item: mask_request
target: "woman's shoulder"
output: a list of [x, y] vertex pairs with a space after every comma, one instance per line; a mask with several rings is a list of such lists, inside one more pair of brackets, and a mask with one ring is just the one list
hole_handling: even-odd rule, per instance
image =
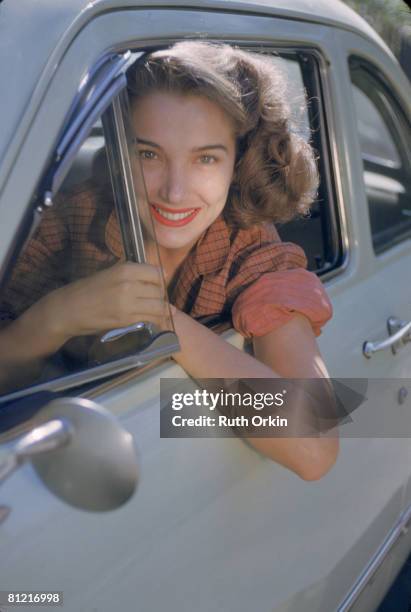
[[75, 237], [77, 241], [96, 240], [104, 244], [104, 236], [106, 225], [113, 215], [114, 205], [113, 193], [110, 184], [97, 183], [93, 179], [89, 179], [58, 193], [52, 207], [46, 211], [43, 221], [44, 230], [55, 228], [55, 233], [62, 232], [68, 236]]
[[280, 243], [281, 239], [273, 223], [263, 223], [265, 224], [254, 225], [247, 228], [235, 229], [231, 230], [231, 239], [233, 247], [250, 246], [258, 247], [270, 244]]
[[304, 251], [299, 245], [289, 242], [282, 242], [273, 224], [265, 224], [240, 232], [237, 238], [244, 246], [238, 252], [231, 267], [227, 291], [232, 307], [233, 326], [245, 337], [261, 336], [279, 327], [289, 321], [296, 312], [303, 314], [309, 319], [316, 336], [320, 335], [322, 326], [332, 317], [332, 305], [317, 274], [307, 270], [307, 259]]
[[244, 272], [244, 268], [258, 268], [261, 272], [265, 272], [298, 267], [306, 268], [307, 264], [307, 259], [303, 249], [295, 243], [282, 241], [273, 223], [263, 223], [265, 224], [255, 225], [249, 228], [234, 231], [231, 238], [230, 259], [241, 265], [236, 267]]

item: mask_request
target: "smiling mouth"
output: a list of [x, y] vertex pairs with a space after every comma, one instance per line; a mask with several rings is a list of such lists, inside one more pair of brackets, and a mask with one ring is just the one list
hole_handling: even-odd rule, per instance
[[185, 225], [190, 222], [195, 218], [197, 214], [200, 210], [200, 208], [183, 209], [173, 210], [166, 208], [162, 206], [151, 204], [152, 209], [154, 218], [161, 223], [168, 226], [179, 227]]

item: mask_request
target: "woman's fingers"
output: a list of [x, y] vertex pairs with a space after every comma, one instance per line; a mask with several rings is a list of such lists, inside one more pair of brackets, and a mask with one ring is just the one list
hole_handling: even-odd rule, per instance
[[162, 285], [162, 275], [159, 267], [150, 264], [127, 262], [126, 263], [118, 264], [111, 269], [115, 274], [115, 278], [121, 282], [135, 282], [152, 284], [157, 285]]
[[164, 286], [162, 280], [160, 268], [149, 264], [141, 264], [128, 262], [115, 265], [88, 277], [74, 282], [59, 290], [62, 306], [59, 311], [63, 320], [61, 324], [68, 337], [93, 333], [116, 327], [123, 327], [142, 320], [146, 320], [156, 323], [167, 315], [167, 310]]
[[160, 317], [165, 315], [167, 312], [166, 302], [157, 299], [143, 298], [138, 298], [135, 303], [134, 309], [135, 315], [143, 315]]
[[136, 299], [155, 299], [164, 301], [164, 292], [161, 286], [149, 283], [140, 283], [139, 281], [133, 289], [133, 293]]
[[158, 304], [158, 302], [151, 300], [141, 300], [133, 313], [118, 318], [109, 325], [107, 329], [123, 327], [127, 327], [136, 323], [146, 321], [154, 324], [161, 328], [166, 322], [168, 314], [168, 308], [163, 304]]

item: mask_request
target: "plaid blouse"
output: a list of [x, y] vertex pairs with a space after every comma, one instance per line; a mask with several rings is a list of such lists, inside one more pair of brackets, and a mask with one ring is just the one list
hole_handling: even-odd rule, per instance
[[[295, 244], [281, 241], [275, 227], [269, 224], [234, 230], [230, 229], [220, 215], [203, 234], [184, 261], [168, 289], [170, 301], [178, 308], [196, 318], [206, 315], [221, 314], [231, 316], [234, 327], [245, 337], [261, 336], [283, 325], [298, 311], [309, 319], [317, 337], [321, 332], [321, 327], [332, 317], [332, 307], [321, 282], [315, 274], [306, 270], [307, 261], [303, 250]], [[125, 259], [120, 230], [113, 203], [111, 187], [101, 187], [88, 182], [71, 190], [70, 194], [58, 196], [53, 207], [45, 212], [39, 227], [19, 259], [0, 303], [0, 318], [4, 320], [15, 319], [34, 303], [51, 291], [76, 279], [87, 276]]]

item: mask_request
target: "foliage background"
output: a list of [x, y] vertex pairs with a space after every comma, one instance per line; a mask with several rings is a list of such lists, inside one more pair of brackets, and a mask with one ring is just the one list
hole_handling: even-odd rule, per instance
[[408, 49], [408, 53], [411, 53], [411, 10], [403, 0], [342, 0], [348, 5], [361, 15], [382, 37], [397, 57], [401, 60], [404, 53], [404, 46]]

